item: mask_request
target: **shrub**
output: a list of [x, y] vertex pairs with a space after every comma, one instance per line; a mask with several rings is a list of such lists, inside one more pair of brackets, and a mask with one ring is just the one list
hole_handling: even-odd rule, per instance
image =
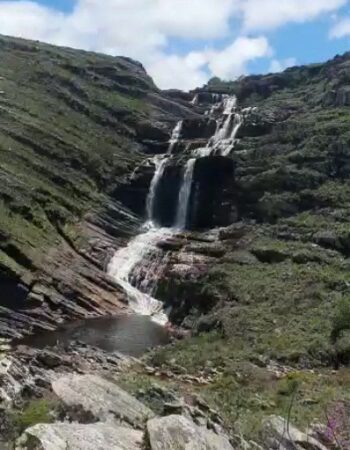
[[332, 321], [332, 325], [331, 340], [334, 345], [340, 337], [344, 331], [350, 330], [350, 297], [342, 297], [338, 302], [336, 306], [334, 315]]

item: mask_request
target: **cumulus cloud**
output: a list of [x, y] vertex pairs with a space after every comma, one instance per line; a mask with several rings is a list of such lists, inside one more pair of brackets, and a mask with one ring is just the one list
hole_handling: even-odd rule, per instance
[[270, 56], [272, 51], [268, 41], [265, 37], [250, 38], [248, 37], [239, 37], [225, 48], [221, 50], [206, 49], [201, 52], [191, 52], [183, 57], [174, 55], [162, 57], [157, 61], [149, 66], [149, 71], [158, 81], [159, 85], [165, 88], [174, 87], [175, 81], [181, 85], [183, 89], [189, 89], [203, 84], [207, 81], [209, 76], [214, 75], [226, 80], [233, 79], [245, 73], [246, 73], [246, 64], [253, 59]]
[[206, 52], [191, 52], [185, 56], [171, 55], [161, 55], [152, 63], [147, 67], [150, 74], [156, 81], [159, 86], [165, 89], [178, 87], [184, 90], [188, 90], [203, 85], [208, 79], [209, 75], [207, 69], [206, 70], [208, 60], [207, 57]]
[[296, 58], [291, 57], [289, 58], [283, 59], [281, 60], [273, 59], [270, 64], [269, 71], [270, 73], [274, 73], [281, 72], [286, 69], [286, 68], [296, 66], [297, 62]]
[[268, 40], [264, 37], [251, 38], [245, 37], [238, 37], [233, 43], [223, 50], [218, 52], [214, 52], [210, 55], [208, 63], [210, 69], [212, 73], [224, 79], [231, 79], [239, 76], [245, 73], [246, 69], [246, 63], [255, 59], [268, 56], [272, 53]]
[[[233, 78], [245, 72], [247, 64], [253, 59], [267, 57], [272, 53], [266, 37], [253, 35], [263, 30], [269, 30], [290, 21], [305, 21], [313, 18], [322, 13], [334, 11], [348, 0], [103, 0], [76, 0], [73, 10], [65, 14], [54, 9], [40, 5], [34, 0], [0, 0], [0, 33], [35, 39], [57, 44], [98, 51], [114, 55], [125, 55], [140, 60], [144, 64], [161, 88], [174, 87], [189, 89], [205, 82], [210, 76], [215, 75], [225, 78]], [[171, 51], [174, 40], [186, 43], [187, 53], [183, 54], [178, 50]], [[233, 42], [228, 45], [222, 45], [231, 38]], [[232, 30], [232, 20], [235, 20], [236, 28]], [[247, 38], [247, 32], [254, 34]], [[192, 48], [199, 49], [191, 52]]]
[[290, 22], [302, 23], [314, 19], [318, 16], [325, 13], [329, 13], [338, 9], [346, 4], [348, 0], [262, 0], [247, 0], [242, 2], [243, 23], [246, 30], [270, 30]]
[[57, 12], [53, 13], [51, 9], [39, 5], [33, 2], [27, 1], [7, 1], [3, 2], [0, 2], [0, 30], [1, 34], [9, 35], [13, 35], [25, 38], [30, 38], [40, 40], [45, 40], [51, 35], [61, 30], [64, 23], [64, 14]]
[[337, 21], [332, 27], [329, 34], [330, 38], [334, 39], [338, 38], [342, 38], [350, 35], [350, 17], [346, 17]]

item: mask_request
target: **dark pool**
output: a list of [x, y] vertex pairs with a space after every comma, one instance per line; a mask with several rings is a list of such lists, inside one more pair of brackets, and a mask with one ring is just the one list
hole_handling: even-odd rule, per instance
[[108, 318], [99, 318], [76, 322], [65, 325], [55, 331], [41, 333], [13, 342], [14, 345], [25, 345], [38, 348], [51, 347], [59, 343], [63, 345], [71, 343], [73, 341], [79, 341], [92, 346], [98, 347], [108, 352], [118, 351], [131, 356], [139, 357], [149, 349], [153, 347], [169, 343], [169, 336], [165, 328], [151, 321], [149, 317], [137, 315], [123, 315], [118, 317]]

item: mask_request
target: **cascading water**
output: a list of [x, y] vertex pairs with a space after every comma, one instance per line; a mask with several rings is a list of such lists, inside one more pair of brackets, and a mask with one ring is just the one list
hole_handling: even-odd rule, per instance
[[137, 236], [125, 247], [117, 251], [108, 266], [108, 272], [123, 289], [127, 295], [130, 308], [136, 313], [142, 315], [151, 316], [154, 321], [161, 324], [165, 324], [168, 320], [166, 313], [163, 310], [163, 303], [152, 297], [149, 293], [141, 291], [138, 286], [133, 286], [130, 281], [134, 270], [146, 257], [154, 251], [157, 242], [172, 234], [171, 230], [164, 228], [151, 228], [151, 229]]
[[151, 225], [154, 220], [155, 201], [156, 199], [157, 189], [160, 181], [163, 175], [169, 158], [162, 156], [157, 155], [153, 160], [155, 164], [156, 168], [155, 173], [151, 182], [149, 191], [146, 202], [147, 216], [148, 221]]
[[171, 138], [169, 142], [168, 154], [172, 154], [173, 151], [181, 136], [182, 129], [183, 125], [183, 121], [179, 121], [175, 127], [172, 133]]
[[169, 320], [163, 309], [163, 304], [153, 297], [157, 281], [161, 276], [167, 263], [167, 256], [155, 245], [161, 240], [169, 238], [175, 233], [186, 228], [188, 217], [196, 158], [208, 156], [218, 153], [223, 156], [228, 156], [233, 149], [238, 131], [243, 122], [244, 115], [237, 112], [236, 97], [225, 97], [213, 94], [213, 99], [219, 102], [213, 105], [209, 113], [211, 115], [217, 114], [221, 110], [222, 116], [218, 123], [215, 134], [209, 141], [206, 147], [194, 150], [192, 158], [187, 161], [179, 193], [175, 226], [171, 228], [163, 228], [157, 227], [155, 219], [155, 203], [160, 181], [163, 177], [166, 166], [172, 156], [173, 150], [180, 139], [183, 128], [183, 121], [178, 122], [172, 133], [169, 143], [168, 151], [166, 155], [157, 156], [153, 159], [156, 169], [150, 185], [147, 201], [147, 220], [144, 226], [145, 231], [137, 236], [124, 248], [117, 251], [108, 266], [108, 272], [126, 292], [131, 309], [138, 314], [151, 316], [154, 321], [163, 324]]
[[198, 105], [199, 101], [199, 97], [197, 93], [192, 100], [191, 103], [191, 104], [195, 106], [196, 105]]
[[181, 230], [186, 228], [187, 219], [192, 185], [193, 175], [196, 159], [192, 157], [187, 163], [185, 170], [182, 184], [180, 189], [178, 201], [177, 215], [176, 220], [176, 228]]
[[223, 109], [221, 120], [217, 122], [217, 128], [215, 134], [209, 141], [207, 145], [208, 150], [207, 152], [201, 151], [202, 155], [208, 156], [212, 154], [219, 154], [223, 156], [228, 156], [231, 152], [236, 142], [236, 136], [243, 122], [243, 115], [237, 112], [237, 100], [235, 96], [231, 97], [225, 97], [222, 103], [220, 103], [213, 109], [212, 107], [211, 114], [212, 114], [219, 108]]
[[[171, 153], [181, 136], [183, 122], [179, 121], [173, 131], [169, 144], [168, 153], [165, 155], [157, 155], [153, 159], [156, 169], [150, 185], [146, 203], [147, 220], [143, 228], [145, 231], [137, 236], [125, 247], [117, 251], [108, 266], [108, 272], [123, 289], [127, 295], [130, 308], [138, 314], [142, 315], [151, 316], [153, 320], [161, 324], [165, 324], [168, 320], [167, 316], [163, 309], [163, 304], [153, 297], [155, 286], [166, 264], [167, 258], [163, 255], [161, 250], [157, 249], [156, 244], [161, 240], [172, 236], [175, 230], [167, 228], [161, 228], [156, 225], [155, 214], [155, 204], [158, 188], [168, 162], [171, 157]], [[143, 261], [147, 261], [148, 266], [144, 277], [140, 277], [140, 265]]]

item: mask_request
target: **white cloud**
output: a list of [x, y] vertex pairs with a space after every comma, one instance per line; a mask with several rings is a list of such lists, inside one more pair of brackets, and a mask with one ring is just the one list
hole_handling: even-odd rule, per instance
[[288, 58], [280, 60], [274, 59], [272, 60], [270, 65], [269, 70], [270, 73], [274, 73], [281, 72], [286, 69], [286, 68], [296, 66], [297, 62], [296, 58], [290, 57], [292, 58]]
[[64, 22], [64, 15], [58, 12], [52, 13], [54, 12], [50, 9], [29, 1], [6, 1], [4, 2], [0, 2], [0, 30], [1, 34], [9, 35], [13, 35], [25, 38], [40, 39], [45, 40], [46, 38], [59, 30], [61, 30]]
[[280, 26], [290, 22], [302, 23], [313, 19], [322, 14], [335, 11], [346, 4], [348, 0], [259, 0], [243, 0], [241, 5], [243, 16], [244, 29], [249, 30], [269, 30]]
[[177, 55], [163, 56], [161, 55], [154, 63], [149, 65], [148, 70], [150, 74], [157, 82], [160, 87], [165, 89], [179, 87], [184, 90], [188, 90], [203, 85], [208, 79], [209, 75], [206, 69], [207, 61], [205, 53], [200, 53], [192, 52], [183, 57]]
[[252, 60], [270, 55], [272, 51], [269, 45], [268, 40], [264, 37], [251, 38], [245, 37], [239, 37], [223, 50], [206, 49], [200, 52], [192, 52], [184, 56], [171, 55], [162, 57], [149, 66], [149, 71], [151, 75], [155, 77], [162, 88], [167, 88], [174, 87], [175, 83], [180, 84], [182, 88], [188, 90], [194, 87], [201, 86], [208, 80], [209, 76], [216, 75], [223, 79], [233, 79], [245, 73], [247, 63]]
[[233, 79], [245, 73], [247, 62], [259, 58], [269, 56], [272, 51], [269, 45], [268, 40], [264, 37], [251, 38], [245, 37], [238, 37], [233, 43], [223, 50], [218, 52], [213, 52], [209, 58], [208, 65], [212, 73], [224, 79]]
[[225, 35], [229, 32], [229, 21], [231, 16], [238, 13], [241, 0], [159, 0], [155, 2], [156, 6], [156, 18], [161, 30], [165, 33], [176, 37], [209, 39], [221, 37]]
[[346, 17], [341, 19], [333, 25], [330, 31], [329, 36], [329, 37], [333, 39], [345, 37], [350, 35], [350, 17]]
[[[160, 87], [176, 87], [188, 89], [204, 83], [209, 76], [215, 75], [225, 78], [233, 78], [245, 72], [247, 63], [256, 58], [269, 56], [271, 52], [267, 39], [263, 37], [245, 37], [248, 31], [268, 30], [292, 21], [300, 22], [311, 19], [322, 13], [335, 11], [348, 0], [103, 0], [77, 0], [73, 10], [66, 14], [38, 4], [33, 0], [0, 0], [0, 33], [36, 39], [60, 45], [64, 45], [116, 55], [125, 55], [139, 60], [144, 64]], [[188, 41], [189, 51], [184, 55], [169, 50], [171, 37]], [[236, 35], [236, 39], [224, 49], [213, 49], [224, 40]], [[232, 19], [236, 20], [236, 30], [232, 30]], [[190, 51], [194, 39], [197, 51]], [[244, 29], [238, 38], [240, 23]], [[206, 48], [210, 43], [211, 49]]]

